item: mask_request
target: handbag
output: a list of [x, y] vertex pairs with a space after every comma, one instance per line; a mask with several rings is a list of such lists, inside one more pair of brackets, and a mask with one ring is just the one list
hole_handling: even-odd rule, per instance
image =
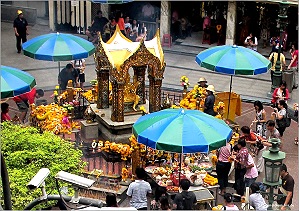
[[276, 119], [276, 123], [279, 128], [282, 128], [289, 127], [291, 123], [291, 117], [290, 119], [289, 115], [287, 111], [286, 116], [279, 120], [280, 119]]

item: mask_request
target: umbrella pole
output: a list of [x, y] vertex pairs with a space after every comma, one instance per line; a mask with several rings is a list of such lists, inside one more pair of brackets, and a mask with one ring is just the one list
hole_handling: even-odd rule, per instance
[[179, 186], [180, 188], [181, 174], [181, 158], [182, 154], [180, 154], [179, 165], [180, 165], [179, 170]]
[[230, 85], [229, 98], [228, 104], [228, 108], [227, 119], [229, 118], [230, 106], [231, 93], [232, 89], [232, 77], [233, 77], [231, 74]]
[[59, 72], [57, 73], [60, 73], [60, 61], [58, 61], [58, 68]]

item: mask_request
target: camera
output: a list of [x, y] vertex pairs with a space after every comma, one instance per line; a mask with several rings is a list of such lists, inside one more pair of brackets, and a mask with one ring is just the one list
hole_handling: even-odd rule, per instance
[[72, 184], [74, 186], [84, 188], [89, 188], [93, 185], [95, 181], [90, 179], [89, 179], [76, 175], [63, 171], [59, 171], [56, 175], [55, 178], [62, 181]]
[[27, 186], [29, 190], [33, 190], [39, 187], [43, 184], [45, 179], [46, 179], [50, 172], [51, 171], [47, 168], [41, 168], [37, 173], [31, 180], [28, 184]]

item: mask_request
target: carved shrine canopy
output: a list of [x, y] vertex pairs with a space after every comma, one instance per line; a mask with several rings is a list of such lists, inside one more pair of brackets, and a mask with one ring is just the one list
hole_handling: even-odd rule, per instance
[[[143, 40], [140, 42], [133, 42], [123, 35], [118, 26], [117, 26], [114, 34], [105, 44], [102, 40], [100, 41], [112, 67], [113, 68], [117, 68], [115, 69], [120, 70], [122, 64], [128, 59], [142, 46]], [[144, 41], [144, 44], [147, 50], [152, 54], [159, 59], [161, 67], [164, 65], [164, 56], [160, 41], [159, 30], [157, 30], [156, 34], [153, 39], [148, 41]]]
[[[120, 122], [124, 121], [124, 112], [128, 112], [128, 108], [132, 107], [135, 112], [136, 110], [136, 106], [141, 103], [142, 104], [146, 104], [145, 93], [145, 72], [147, 68], [149, 83], [149, 111], [152, 112], [160, 110], [161, 98], [161, 88], [165, 66], [164, 56], [160, 41], [159, 30], [157, 30], [156, 34], [152, 40], [145, 41], [142, 37], [140, 42], [133, 42], [123, 35], [118, 26], [116, 26], [116, 30], [112, 37], [105, 43], [101, 40], [101, 37], [94, 56], [95, 57], [98, 85], [98, 90], [97, 108], [109, 108], [108, 99], [110, 95], [108, 91], [109, 83], [109, 79], [112, 83], [111, 102], [112, 107], [110, 120]], [[134, 71], [133, 83], [130, 79], [129, 68], [132, 67]]]

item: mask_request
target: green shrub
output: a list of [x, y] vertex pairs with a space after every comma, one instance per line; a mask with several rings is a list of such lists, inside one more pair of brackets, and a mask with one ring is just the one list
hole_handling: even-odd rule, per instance
[[[15, 125], [8, 122], [1, 123], [1, 148], [7, 167], [9, 176], [12, 199], [13, 210], [21, 210], [33, 200], [41, 195], [40, 188], [34, 191], [30, 191], [27, 189], [27, 185], [34, 175], [38, 172], [40, 168], [48, 168], [50, 171], [50, 175], [45, 181], [47, 194], [58, 194], [54, 178], [57, 172], [61, 170], [79, 175], [86, 163], [81, 161], [82, 154], [81, 150], [75, 149], [73, 144], [64, 140], [57, 136], [49, 132], [40, 133], [35, 127], [24, 127], [19, 125]], [[38, 208], [47, 207], [54, 202], [38, 206]]]

